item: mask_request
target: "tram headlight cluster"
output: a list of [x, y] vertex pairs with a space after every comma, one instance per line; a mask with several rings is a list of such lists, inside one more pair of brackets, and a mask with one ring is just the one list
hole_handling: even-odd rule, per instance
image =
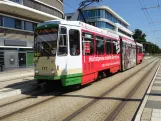
[[51, 73], [54, 74], [55, 70], [54, 72], [54, 69], [51, 69]]
[[37, 74], [40, 72], [36, 69], [35, 72]]

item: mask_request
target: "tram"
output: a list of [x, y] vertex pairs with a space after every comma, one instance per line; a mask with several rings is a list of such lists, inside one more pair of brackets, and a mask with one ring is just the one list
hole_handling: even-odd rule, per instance
[[136, 49], [137, 53], [137, 57], [136, 58], [137, 64], [139, 64], [143, 61], [144, 57], [143, 52], [143, 45], [139, 43], [136, 43], [136, 45], [137, 51]]
[[110, 32], [79, 21], [52, 20], [50, 21], [46, 21], [42, 23], [38, 24], [38, 25], [35, 29], [34, 51], [35, 53], [34, 62], [35, 74], [34, 78], [36, 79], [38, 83], [56, 81], [61, 81], [62, 86], [79, 85], [84, 85], [94, 81], [100, 77], [105, 76], [110, 73], [115, 73], [119, 71], [124, 71], [130, 68], [135, 66], [139, 61], [140, 57], [136, 48], [141, 47], [138, 43], [138, 47], [135, 41], [131, 38], [125, 36], [121, 36], [115, 32]]

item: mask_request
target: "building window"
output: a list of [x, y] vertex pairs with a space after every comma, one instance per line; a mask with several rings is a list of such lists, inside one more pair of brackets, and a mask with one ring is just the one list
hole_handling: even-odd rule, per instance
[[118, 29], [118, 33], [119, 32], [131, 38], [133, 36], [125, 32], [120, 29]]
[[87, 11], [87, 19], [91, 17], [91, 11]]
[[4, 17], [4, 26], [7, 27], [11, 28], [15, 28], [15, 19], [8, 17]]
[[22, 29], [22, 21], [17, 19], [15, 19], [15, 28], [20, 29]]
[[[118, 23], [123, 26], [127, 28], [127, 25], [126, 25], [121, 21], [118, 19], [113, 15], [107, 11], [100, 9], [97, 9], [93, 10], [89, 10], [83, 11], [83, 14], [85, 18], [86, 19], [101, 18], [105, 18], [109, 20], [114, 23]], [[82, 22], [83, 18], [81, 14], [80, 14], [79, 13], [78, 20], [81, 20]], [[110, 28], [111, 30], [111, 27]]]
[[99, 21], [97, 22], [96, 23], [96, 27], [101, 28], [108, 28], [112, 30], [114, 30], [115, 27], [114, 26], [109, 24], [109, 23]]
[[32, 31], [33, 31], [33, 24], [30, 22], [25, 22], [25, 30]]
[[37, 28], [37, 23], [33, 23], [33, 29], [34, 31], [36, 26]]
[[0, 16], [0, 26], [3, 26], [3, 18], [4, 17]]
[[16, 3], [23, 4], [23, 0], [9, 0]]
[[10, 28], [22, 29], [23, 30], [33, 31], [34, 29], [37, 25], [37, 23], [33, 23], [25, 21], [19, 19], [15, 19], [10, 17], [2, 16], [0, 14], [0, 26], [2, 26]]
[[100, 12], [100, 16], [101, 18], [105, 18], [105, 11], [103, 10], [99, 10]]
[[102, 54], [104, 54], [104, 38], [100, 36], [96, 36], [96, 53], [97, 55]]
[[73, 29], [69, 30], [69, 37], [70, 51], [70, 55], [75, 56], [80, 54], [80, 35], [79, 30], [76, 30]]
[[67, 20], [71, 19], [72, 16], [67, 16]]

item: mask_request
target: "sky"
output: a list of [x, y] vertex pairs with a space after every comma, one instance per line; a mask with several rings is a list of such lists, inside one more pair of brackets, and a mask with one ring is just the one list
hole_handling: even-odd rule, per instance
[[[147, 35], [146, 40], [154, 43], [161, 47], [161, 22], [158, 21], [161, 21], [161, 7], [153, 8], [151, 8], [149, 7], [155, 7], [159, 5], [161, 5], [161, 0], [103, 0], [98, 4], [94, 4], [94, 6], [105, 5], [109, 7], [125, 20], [131, 25], [128, 28], [132, 31], [136, 30], [134, 29], [139, 29], [141, 30]], [[76, 11], [76, 10], [79, 6], [79, 3], [83, 0], [64, 0], [64, 13], [70, 13]], [[145, 9], [145, 8], [149, 8], [151, 9]]]

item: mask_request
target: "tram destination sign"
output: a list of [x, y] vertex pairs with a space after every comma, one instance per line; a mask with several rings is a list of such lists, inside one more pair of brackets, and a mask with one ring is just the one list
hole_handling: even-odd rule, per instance
[[58, 32], [58, 28], [51, 28], [47, 29], [39, 29], [34, 32], [39, 35], [42, 34], [57, 33]]

